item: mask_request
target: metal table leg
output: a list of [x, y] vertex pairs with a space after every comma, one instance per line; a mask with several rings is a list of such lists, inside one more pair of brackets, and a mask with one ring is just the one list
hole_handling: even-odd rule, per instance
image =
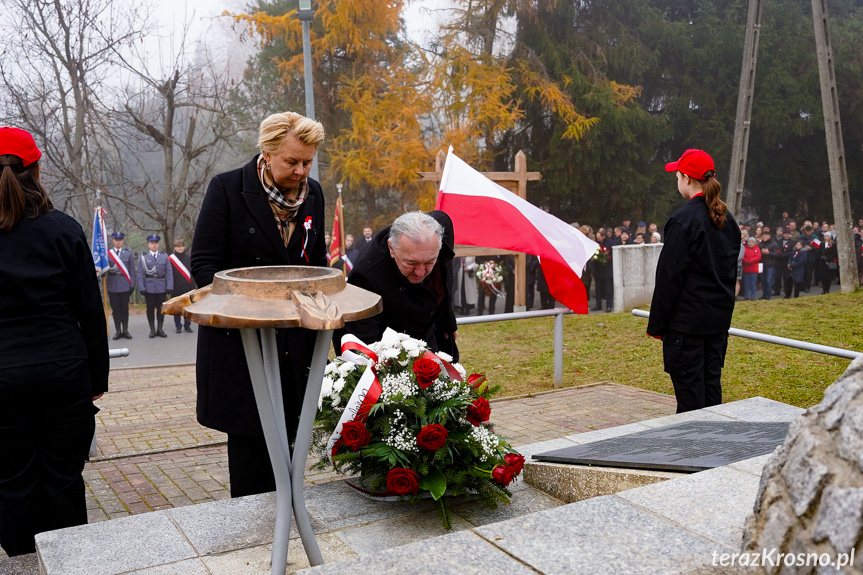
[[[271, 559], [271, 575], [283, 575], [286, 571], [290, 527], [292, 509], [306, 553], [312, 566], [323, 564], [323, 560], [317, 544], [305, 505], [303, 491], [304, 472], [332, 331], [326, 330], [318, 332], [299, 425], [293, 466], [287, 436], [275, 333], [274, 328], [260, 329], [241, 329], [242, 339], [268, 451], [273, 467], [276, 484], [276, 518]], [[261, 334], [259, 343], [257, 330]]]

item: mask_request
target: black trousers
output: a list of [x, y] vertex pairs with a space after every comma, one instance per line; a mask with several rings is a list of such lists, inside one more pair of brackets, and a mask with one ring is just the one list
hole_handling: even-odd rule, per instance
[[721, 373], [727, 348], [728, 333], [710, 335], [693, 335], [670, 331], [663, 337], [663, 351], [664, 369], [671, 377], [678, 405], [677, 414], [720, 404], [722, 400], [721, 381]]
[[160, 328], [163, 324], [163, 315], [161, 311], [161, 305], [165, 300], [166, 293], [156, 293], [146, 292], [144, 293], [146, 304], [146, 314], [149, 325], [152, 329], [154, 326], [154, 316], [158, 321], [158, 325]]
[[232, 498], [275, 491], [276, 487], [274, 474], [267, 449], [264, 436], [254, 436], [234, 434], [228, 434], [227, 448], [230, 480], [230, 490]]
[[95, 427], [89, 370], [85, 360], [69, 360], [19, 367], [0, 369], [0, 443], [3, 453], [0, 457], [0, 544], [10, 557], [35, 552], [34, 536], [38, 533], [87, 523], [85, 488], [82, 473]]
[[116, 330], [119, 332], [122, 324], [128, 327], [129, 311], [129, 302], [132, 291], [120, 292], [113, 292], [109, 291], [108, 296], [112, 311], [112, 316], [114, 320]]
[[595, 307], [602, 307], [602, 300], [605, 299], [607, 309], [608, 308], [613, 307], [613, 278], [603, 278], [598, 276], [594, 276], [595, 290]]

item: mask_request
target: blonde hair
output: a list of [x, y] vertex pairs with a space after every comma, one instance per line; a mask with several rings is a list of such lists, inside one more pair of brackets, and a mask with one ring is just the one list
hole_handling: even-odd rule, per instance
[[290, 135], [307, 145], [317, 146], [323, 141], [325, 133], [321, 123], [293, 112], [283, 112], [270, 115], [261, 122], [259, 129], [258, 147], [263, 152], [276, 153], [282, 145], [286, 137]]

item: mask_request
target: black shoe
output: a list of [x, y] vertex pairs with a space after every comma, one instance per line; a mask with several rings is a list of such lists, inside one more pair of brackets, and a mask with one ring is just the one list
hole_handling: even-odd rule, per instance
[[122, 336], [126, 339], [133, 339], [130, 333], [127, 330], [123, 332]]
[[118, 331], [119, 332], [116, 332], [112, 339], [116, 341], [123, 337], [122, 333]]
[[591, 311], [602, 311], [602, 309], [601, 305], [597, 305], [592, 308], [591, 307]]
[[156, 330], [153, 328], [152, 327], [149, 334], [149, 338], [155, 338], [156, 336]]
[[606, 307], [606, 313], [612, 313], [612, 307], [608, 306], [610, 307]]
[[161, 328], [157, 330], [156, 335], [159, 337], [166, 338], [167, 336], [167, 335]]
[[182, 328], [180, 327], [176, 327], [176, 333], [178, 334], [182, 333]]
[[184, 330], [188, 333], [194, 333], [194, 330], [189, 326], [185, 326]]

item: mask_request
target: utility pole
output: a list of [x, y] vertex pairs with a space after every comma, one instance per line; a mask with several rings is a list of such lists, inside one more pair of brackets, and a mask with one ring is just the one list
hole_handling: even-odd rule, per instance
[[731, 212], [737, 220], [741, 221], [742, 200], [744, 189], [745, 171], [748, 149], [756, 72], [757, 57], [761, 25], [762, 0], [749, 0], [746, 26], [734, 132], [726, 201]]
[[852, 232], [852, 224], [846, 163], [842, 134], [833, 56], [829, 28], [826, 0], [811, 0], [820, 80], [822, 105], [824, 118], [834, 216], [837, 230], [836, 246], [838, 250], [839, 276], [842, 292], [852, 292], [857, 286], [856, 265]]
[[[302, 23], [302, 28], [304, 72], [305, 98], [305, 116], [313, 120], [315, 119], [314, 95], [314, 88], [312, 70], [312, 62], [310, 40], [310, 25], [314, 15], [314, 10], [312, 4], [312, 0], [298, 0], [298, 18]], [[317, 157], [312, 165], [309, 175], [312, 179], [319, 181], [319, 174]]]

